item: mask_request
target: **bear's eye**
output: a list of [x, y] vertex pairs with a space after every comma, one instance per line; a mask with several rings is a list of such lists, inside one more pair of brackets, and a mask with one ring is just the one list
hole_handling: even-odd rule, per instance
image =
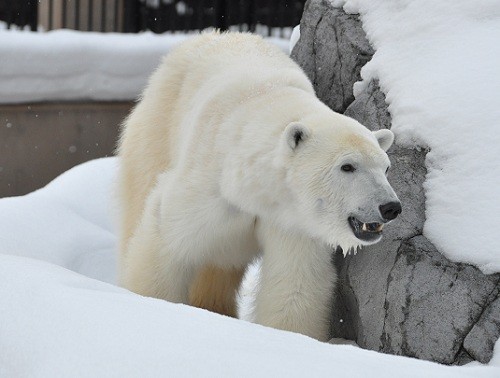
[[354, 166], [350, 164], [346, 164], [341, 166], [341, 170], [345, 172], [354, 172], [355, 170]]

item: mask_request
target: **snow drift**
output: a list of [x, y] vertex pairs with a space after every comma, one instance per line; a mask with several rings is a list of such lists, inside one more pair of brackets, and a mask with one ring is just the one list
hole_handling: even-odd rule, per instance
[[89, 162], [68, 171], [44, 188], [22, 197], [0, 199], [0, 302], [3, 308], [0, 323], [0, 376], [61, 376], [88, 377], [92, 376], [143, 377], [163, 375], [178, 376], [329, 376], [339, 374], [353, 377], [394, 375], [440, 377], [494, 377], [500, 375], [500, 369], [492, 366], [449, 367], [418, 360], [381, 354], [345, 345], [324, 344], [304, 336], [268, 328], [190, 307], [139, 296], [113, 285], [115, 265], [115, 242], [113, 192], [116, 162], [114, 157]]

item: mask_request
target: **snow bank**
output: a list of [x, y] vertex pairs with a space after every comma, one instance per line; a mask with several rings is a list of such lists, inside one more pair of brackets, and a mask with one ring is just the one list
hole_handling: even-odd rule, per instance
[[372, 77], [379, 78], [382, 90], [386, 94], [398, 143], [423, 146], [430, 149], [427, 158], [428, 175], [425, 184], [427, 200], [425, 235], [452, 260], [475, 264], [485, 273], [500, 272], [500, 233], [495, 231], [500, 211], [500, 108], [499, 104], [500, 82], [500, 4], [499, 0], [484, 0], [477, 2], [466, 0], [410, 0], [388, 1], [356, 0], [339, 1], [335, 0], [335, 4], [345, 3], [344, 9], [349, 12], [360, 13], [364, 28], [376, 52], [372, 60], [362, 70], [363, 82], [355, 88], [358, 92]]
[[[116, 158], [107, 158], [89, 162], [68, 171], [41, 190], [22, 197], [0, 199], [0, 300], [2, 311], [0, 324], [0, 377], [27, 376], [47, 377], [60, 376], [83, 377], [107, 376], [115, 377], [192, 376], [319, 376], [379, 377], [392, 376], [419, 377], [499, 377], [500, 369], [492, 366], [447, 367], [428, 362], [382, 354], [345, 345], [324, 344], [304, 336], [276, 330], [222, 316], [198, 309], [140, 296], [94, 278], [111, 283], [115, 282], [115, 238], [114, 220], [115, 209], [112, 198], [116, 169]], [[258, 271], [254, 267], [243, 294], [247, 302]]]
[[116, 234], [113, 221], [115, 208], [111, 196], [116, 168], [116, 159], [101, 159], [80, 166], [61, 175], [44, 188], [24, 196], [0, 199], [0, 253], [35, 258], [49, 262], [102, 281], [115, 283]]
[[376, 376], [392, 376], [421, 377], [424, 370], [427, 377], [498, 377], [500, 369], [489, 367], [446, 367], [423, 361], [380, 354], [348, 346], [337, 346], [321, 343], [301, 335], [282, 332], [185, 306], [137, 296], [117, 287], [87, 278], [53, 265], [31, 259], [0, 255], [0, 275], [8, 285], [0, 285], [3, 312], [0, 324], [0, 376], [9, 377], [17, 376], [126, 377], [184, 376], [188, 377], [255, 376], [317, 377], [338, 374], [351, 377]]
[[[138, 34], [125, 34], [84, 32], [65, 30], [57, 30], [44, 33], [37, 33], [15, 30], [0, 30], [0, 103], [11, 103], [58, 100], [131, 100], [137, 97], [153, 71], [158, 65], [162, 56], [178, 43], [191, 35], [184, 34], [154, 34], [150, 32]], [[288, 53], [288, 40], [269, 37], [269, 41], [276, 44]]]

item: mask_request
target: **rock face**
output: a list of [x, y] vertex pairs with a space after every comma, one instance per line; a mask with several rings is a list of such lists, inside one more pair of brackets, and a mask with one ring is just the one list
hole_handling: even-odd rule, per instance
[[[425, 179], [425, 151], [404, 148], [396, 144], [389, 152], [392, 163], [389, 179], [403, 203], [403, 213], [387, 230], [382, 241], [376, 245], [365, 248], [356, 255], [343, 256], [338, 250], [335, 258], [341, 280], [331, 318], [332, 337], [341, 337], [354, 340], [362, 347], [394, 354], [403, 355], [449, 364], [460, 364], [474, 359], [484, 363], [491, 359], [494, 344], [500, 334], [500, 274], [484, 275], [476, 267], [448, 261], [422, 233], [425, 216], [425, 197], [422, 185]], [[391, 127], [391, 118], [383, 95], [376, 81], [371, 82], [355, 100], [352, 93], [352, 85], [360, 79], [359, 71], [373, 53], [356, 15], [348, 15], [341, 9], [334, 8], [328, 0], [308, 0], [301, 23], [301, 36], [291, 55], [300, 64], [314, 83], [318, 96], [334, 110], [355, 118], [372, 130]]]
[[319, 2], [306, 2], [300, 28], [302, 36], [315, 36], [309, 39], [309, 43], [297, 43], [292, 55], [308, 74], [315, 87], [318, 97], [331, 108], [338, 112], [343, 112], [354, 99], [352, 83], [358, 80], [360, 71], [363, 65], [371, 59], [373, 51], [365, 36], [358, 18], [348, 15], [341, 10], [328, 6], [317, 7]]

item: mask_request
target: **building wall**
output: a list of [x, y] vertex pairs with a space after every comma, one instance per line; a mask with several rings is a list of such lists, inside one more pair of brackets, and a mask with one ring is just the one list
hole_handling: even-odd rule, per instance
[[44, 186], [60, 174], [76, 165], [92, 159], [113, 155], [120, 125], [132, 106], [131, 102], [112, 102], [108, 103], [61, 103], [6, 105], [0, 105], [0, 197], [23, 195]]

